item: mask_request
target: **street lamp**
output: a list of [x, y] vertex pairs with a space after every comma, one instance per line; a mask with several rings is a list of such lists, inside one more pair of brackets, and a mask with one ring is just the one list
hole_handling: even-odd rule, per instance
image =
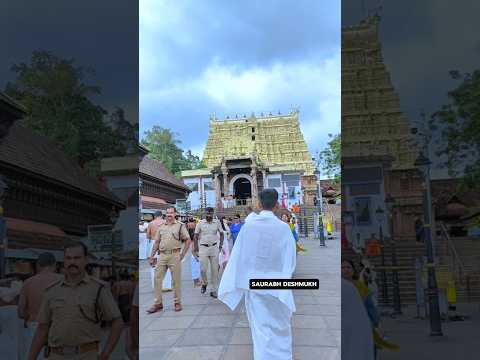
[[384, 221], [385, 217], [385, 211], [379, 206], [375, 212], [379, 227], [379, 232], [381, 252], [382, 279], [382, 297], [384, 302], [388, 304], [388, 293], [387, 278], [385, 266], [385, 245], [383, 231], [383, 227], [382, 225]]
[[441, 318], [440, 313], [438, 289], [435, 271], [435, 266], [433, 244], [432, 240], [431, 227], [432, 217], [431, 212], [430, 169], [431, 162], [421, 151], [414, 164], [424, 174], [424, 192], [423, 196], [424, 218], [424, 232], [427, 257], [428, 281], [428, 295], [430, 319], [430, 336], [442, 336]]
[[6, 222], [3, 216], [3, 198], [5, 194], [8, 187], [6, 183], [3, 180], [0, 175], [0, 279], [5, 277], [5, 254], [7, 246], [6, 227]]
[[323, 227], [322, 210], [322, 197], [320, 183], [320, 172], [317, 165], [314, 174], [316, 177], [316, 204], [313, 204], [316, 206], [317, 220], [318, 237], [320, 242], [320, 246], [325, 246], [325, 239]]
[[393, 311], [392, 315], [398, 315], [402, 314], [401, 307], [400, 290], [399, 285], [398, 270], [398, 266], [396, 252], [396, 245], [394, 237], [393, 218], [393, 211], [395, 203], [395, 199], [389, 194], [385, 197], [385, 203], [388, 213], [389, 223], [390, 241], [392, 254], [391, 253], [392, 260], [392, 264], [393, 272], [392, 270], [393, 290]]

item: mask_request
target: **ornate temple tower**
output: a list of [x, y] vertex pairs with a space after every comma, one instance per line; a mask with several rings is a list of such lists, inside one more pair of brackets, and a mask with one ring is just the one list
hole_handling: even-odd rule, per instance
[[390, 75], [383, 61], [381, 45], [379, 39], [379, 29], [380, 17], [376, 15], [367, 18], [358, 25], [342, 28], [342, 160], [343, 164], [342, 181], [342, 204], [348, 212], [361, 210], [363, 215], [356, 219], [356, 228], [350, 234], [354, 242], [360, 243], [374, 233], [378, 233], [378, 225], [375, 220], [375, 212], [378, 207], [385, 209], [384, 199], [387, 194], [391, 195], [396, 201], [394, 217], [395, 225], [394, 233], [397, 240], [402, 238], [411, 239], [414, 235], [414, 219], [421, 211], [421, 180], [414, 163], [418, 152], [411, 134], [409, 121], [401, 111], [399, 97], [392, 84]]
[[[222, 198], [249, 199], [255, 204], [260, 190], [267, 187], [277, 188], [286, 204], [290, 203], [301, 202], [301, 176], [313, 174], [315, 168], [309, 151], [302, 134], [298, 118], [299, 110], [295, 110], [285, 115], [277, 115], [257, 116], [253, 113], [247, 117], [231, 119], [218, 119], [214, 116], [209, 119], [209, 135], [204, 152], [203, 161], [208, 168], [181, 172], [183, 179], [195, 190], [200, 182], [200, 177], [206, 178], [210, 189], [214, 191], [215, 203], [219, 204]], [[196, 194], [194, 190], [191, 198], [195, 198]], [[213, 201], [206, 200], [210, 205]]]
[[400, 109], [399, 98], [391, 82], [390, 75], [383, 61], [380, 42], [378, 36], [379, 16], [374, 16], [367, 19], [356, 26], [342, 28], [342, 155], [346, 157], [377, 156], [393, 156], [392, 169], [410, 169], [414, 167], [415, 158], [417, 154], [413, 146], [408, 121]]

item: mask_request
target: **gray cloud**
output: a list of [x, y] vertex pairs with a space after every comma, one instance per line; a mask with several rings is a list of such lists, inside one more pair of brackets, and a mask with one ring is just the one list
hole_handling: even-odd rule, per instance
[[[325, 106], [328, 96], [323, 87], [337, 88], [331, 85], [331, 78], [339, 78], [339, 66], [331, 68], [330, 73], [321, 72], [325, 67], [326, 60], [339, 62], [340, 40], [340, 1], [304, 2], [254, 1], [231, 2], [219, 1], [199, 2], [188, 1], [170, 2], [142, 1], [140, 11], [140, 90], [141, 132], [156, 124], [171, 128], [180, 134], [185, 146], [199, 149], [208, 137], [208, 116], [214, 112], [219, 116], [258, 112], [289, 112], [292, 106], [300, 106], [303, 125], [318, 120], [317, 130], [320, 126], [339, 131], [340, 123], [339, 113], [340, 91], [335, 96], [338, 103], [338, 117], [332, 110], [329, 118], [318, 108], [331, 109], [332, 105]], [[321, 132], [318, 137], [313, 136], [310, 145], [313, 150], [326, 144], [328, 134]], [[258, 98], [249, 98], [247, 92], [258, 92]], [[311, 84], [306, 81], [311, 71]], [[283, 73], [279, 74], [277, 68], [282, 68]], [[320, 71], [325, 78], [319, 78]]]
[[137, 120], [138, 107], [138, 5], [135, 1], [125, 0], [111, 0], [99, 1], [93, 0], [75, 1], [52, 0], [45, 2], [21, 0], [0, 2], [0, 23], [2, 27], [0, 34], [0, 41], [4, 46], [4, 55], [0, 59], [0, 87], [4, 88], [6, 82], [14, 79], [14, 73], [10, 71], [11, 66], [16, 63], [29, 61], [32, 51], [40, 49], [51, 51], [57, 56], [76, 59], [77, 65], [92, 67], [97, 71], [91, 82], [102, 87], [103, 92], [97, 101], [107, 108], [118, 106], [124, 107], [132, 120]]

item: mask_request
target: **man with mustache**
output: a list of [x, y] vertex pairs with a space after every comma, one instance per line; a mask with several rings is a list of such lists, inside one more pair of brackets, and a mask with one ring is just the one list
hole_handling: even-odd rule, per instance
[[[29, 360], [36, 360], [39, 353], [44, 345], [48, 343], [49, 360], [64, 359], [78, 360], [109, 359], [121, 334], [123, 327], [123, 323], [120, 312], [109, 289], [101, 281], [86, 274], [85, 269], [88, 263], [86, 246], [79, 241], [65, 247], [64, 258], [65, 278], [56, 282], [46, 289], [37, 319], [39, 324], [34, 337], [30, 351]], [[101, 321], [112, 321], [111, 330], [106, 344], [99, 357], [99, 343], [101, 339]]]
[[218, 271], [219, 251], [222, 250], [224, 238], [223, 229], [219, 221], [213, 218], [214, 210], [210, 206], [206, 210], [206, 219], [197, 224], [194, 237], [194, 256], [199, 258], [202, 282], [201, 293], [203, 294], [207, 291], [208, 279], [207, 275], [209, 263], [210, 265], [210, 287], [211, 285], [210, 296], [217, 298]]
[[[176, 210], [173, 206], [167, 209], [165, 223], [159, 226], [158, 230], [155, 237], [155, 241], [149, 259], [150, 266], [157, 264], [155, 275], [155, 301], [153, 306], [146, 311], [149, 315], [163, 310], [162, 295], [162, 287], [165, 274], [168, 268], [172, 274], [174, 290], [174, 308], [177, 312], [182, 310], [181, 303], [181, 262], [189, 249], [191, 240], [185, 224], [175, 220]], [[156, 257], [157, 250], [160, 254], [158, 261]], [[183, 250], [181, 244], [184, 243]]]

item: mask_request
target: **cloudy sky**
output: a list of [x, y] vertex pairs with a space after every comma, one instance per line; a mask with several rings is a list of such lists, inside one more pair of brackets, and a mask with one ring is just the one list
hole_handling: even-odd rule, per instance
[[208, 136], [208, 118], [213, 113], [220, 118], [237, 114], [290, 112], [293, 107], [300, 107], [300, 120], [305, 138], [312, 154], [326, 146], [329, 133], [340, 133], [340, 33], [341, 13], [339, 0], [312, 1], [268, 0], [229, 1], [141, 0], [140, 5], [140, 134], [156, 125], [171, 129], [179, 135], [184, 149], [190, 149], [201, 156]]
[[[442, 105], [450, 102], [446, 94], [460, 84], [449, 77], [449, 70], [457, 70], [464, 74], [480, 67], [480, 23], [477, 18], [480, 11], [480, 2], [467, 0], [450, 1], [446, 0], [430, 0], [418, 1], [414, 0], [396, 1], [366, 0], [342, 0], [342, 25], [351, 25], [358, 24], [368, 11], [383, 3], [379, 34], [382, 45], [385, 64], [390, 72], [393, 83], [400, 96], [401, 106], [409, 120], [420, 120], [420, 110], [424, 109], [428, 119], [429, 115], [440, 109]], [[438, 177], [446, 176], [444, 169], [435, 169]]]
[[125, 109], [128, 120], [138, 123], [138, 7], [135, 1], [127, 0], [89, 0], [75, 1], [53, 0], [46, 1], [10, 0], [0, 2], [0, 41], [3, 50], [0, 59], [0, 89], [4, 89], [7, 82], [14, 80], [16, 74], [11, 71], [11, 66], [22, 62], [29, 63], [33, 50], [46, 50], [61, 58], [74, 59], [77, 66], [90, 67], [95, 70], [95, 74], [87, 78], [87, 83], [101, 86], [102, 94], [91, 99], [109, 110], [119, 106]]

